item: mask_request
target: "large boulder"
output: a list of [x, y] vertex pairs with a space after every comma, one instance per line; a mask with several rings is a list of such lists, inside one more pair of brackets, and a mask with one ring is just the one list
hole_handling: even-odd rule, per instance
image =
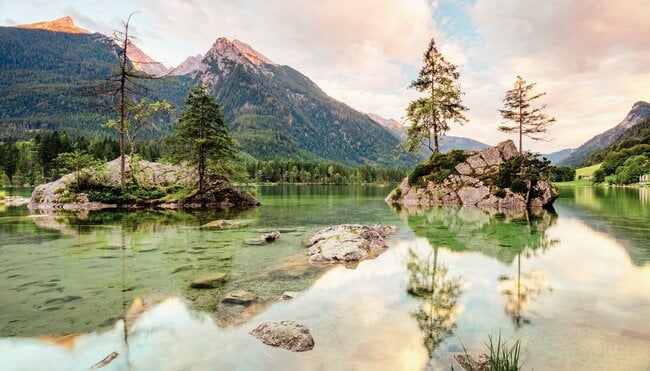
[[378, 224], [374, 226], [344, 224], [326, 228], [319, 231], [306, 242], [309, 247], [309, 261], [313, 263], [335, 263], [356, 262], [383, 251], [387, 246], [384, 238], [396, 231], [395, 227]]
[[499, 173], [502, 164], [518, 154], [517, 146], [510, 139], [499, 144], [495, 147], [487, 148], [479, 152], [467, 151], [465, 160], [455, 165], [454, 172], [441, 181], [428, 180], [424, 186], [420, 183], [410, 185], [407, 178], [393, 191], [386, 198], [386, 202], [407, 205], [431, 206], [436, 205], [464, 205], [503, 209], [515, 209], [549, 207], [557, 197], [557, 191], [546, 181], [542, 179], [532, 185], [528, 182], [526, 191], [519, 193], [514, 192], [508, 188], [500, 189], [497, 185], [496, 179]]
[[249, 333], [260, 340], [265, 344], [286, 349], [295, 352], [302, 352], [312, 350], [315, 344], [314, 340], [308, 328], [300, 324], [293, 321], [282, 321], [278, 322], [268, 322], [260, 324]]

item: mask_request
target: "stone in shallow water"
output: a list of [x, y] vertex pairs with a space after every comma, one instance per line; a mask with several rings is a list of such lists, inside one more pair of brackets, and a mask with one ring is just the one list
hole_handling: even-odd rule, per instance
[[278, 322], [270, 322], [262, 323], [249, 333], [256, 337], [266, 344], [271, 346], [283, 348], [295, 352], [300, 352], [312, 350], [314, 346], [314, 340], [308, 328], [293, 321], [282, 321]]
[[179, 272], [193, 269], [195, 267], [191, 264], [185, 264], [187, 265], [183, 265], [176, 268], [170, 273], [172, 274], [177, 273]]
[[250, 224], [250, 220], [216, 220], [205, 224], [201, 226], [201, 228], [222, 229], [228, 229], [241, 228], [246, 226]]
[[281, 237], [281, 233], [278, 231], [273, 231], [273, 232], [254, 238], [245, 240], [244, 243], [246, 245], [258, 245], [274, 243], [278, 241]]
[[295, 298], [298, 296], [298, 292], [292, 291], [286, 291], [282, 293], [282, 294], [279, 298], [279, 300], [290, 300]]
[[215, 273], [201, 277], [193, 281], [190, 286], [193, 288], [215, 288], [219, 287], [225, 283], [228, 278], [228, 274], [219, 272], [220, 273]]
[[385, 238], [396, 231], [396, 227], [378, 224], [374, 226], [344, 224], [326, 228], [319, 231], [305, 243], [309, 246], [310, 262], [357, 262], [371, 255], [376, 254], [388, 247], [385, 242]]
[[82, 299], [80, 296], [70, 295], [66, 295], [68, 296], [58, 298], [54, 298], [50, 299], [45, 302], [45, 305], [56, 304], [62, 304], [77, 300]]
[[257, 299], [256, 295], [250, 292], [243, 290], [237, 290], [227, 294], [222, 300], [222, 303], [229, 304], [244, 305], [248, 305], [252, 303]]

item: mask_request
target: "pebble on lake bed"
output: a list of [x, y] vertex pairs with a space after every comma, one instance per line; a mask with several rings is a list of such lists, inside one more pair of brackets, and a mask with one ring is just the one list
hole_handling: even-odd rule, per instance
[[228, 274], [224, 273], [214, 273], [209, 275], [201, 277], [193, 281], [190, 286], [193, 288], [216, 288], [221, 286], [225, 283], [228, 278]]

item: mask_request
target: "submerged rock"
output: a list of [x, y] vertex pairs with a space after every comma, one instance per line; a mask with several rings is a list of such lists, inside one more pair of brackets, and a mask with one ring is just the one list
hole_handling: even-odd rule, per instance
[[249, 333], [256, 337], [266, 344], [271, 346], [283, 348], [295, 352], [302, 352], [312, 350], [315, 344], [314, 340], [308, 328], [293, 321], [282, 321], [278, 322], [270, 322], [262, 323]]
[[250, 221], [246, 220], [216, 220], [205, 224], [201, 226], [201, 228], [216, 229], [231, 229], [242, 228], [250, 224]]
[[249, 305], [258, 299], [257, 298], [256, 295], [248, 291], [242, 290], [237, 290], [227, 294], [222, 300], [221, 302], [227, 304], [245, 305]]
[[467, 205], [498, 209], [517, 209], [550, 207], [558, 195], [556, 189], [543, 179], [539, 180], [531, 186], [530, 181], [523, 185], [524, 190], [514, 191], [509, 188], [499, 189], [496, 181], [502, 164], [519, 153], [513, 141], [507, 140], [494, 147], [487, 148], [479, 152], [465, 151], [466, 159], [456, 165], [453, 172], [441, 181], [425, 179], [411, 186], [407, 178], [394, 190], [386, 198], [386, 202], [404, 205], [419, 205], [423, 206], [444, 205]]
[[292, 291], [286, 291], [282, 293], [282, 294], [279, 298], [279, 300], [284, 300], [282, 301], [289, 300], [296, 298], [298, 296], [298, 292]]
[[280, 239], [281, 235], [279, 231], [273, 231], [273, 232], [254, 238], [245, 240], [243, 244], [250, 245], [257, 245], [268, 244], [276, 242]]
[[192, 264], [188, 264], [177, 267], [170, 273], [173, 274], [178, 273], [178, 272], [190, 270], [194, 268], [194, 265]]
[[221, 286], [225, 283], [228, 278], [228, 274], [219, 272], [220, 273], [215, 273], [205, 276], [199, 278], [191, 282], [191, 288], [216, 288]]
[[344, 224], [326, 228], [319, 231], [306, 242], [309, 246], [310, 262], [355, 262], [377, 253], [388, 247], [385, 242], [384, 238], [396, 231], [396, 227], [378, 224], [372, 227], [361, 225]]

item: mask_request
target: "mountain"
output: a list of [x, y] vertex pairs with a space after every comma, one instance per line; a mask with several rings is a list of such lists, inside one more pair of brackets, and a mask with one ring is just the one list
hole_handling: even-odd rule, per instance
[[[64, 131], [73, 136], [83, 135], [90, 139], [99, 134], [114, 135], [114, 130], [101, 126], [115, 115], [106, 108], [107, 104], [99, 98], [88, 95], [90, 88], [106, 82], [106, 78], [112, 75], [117, 63], [117, 53], [120, 49], [113, 39], [98, 33], [76, 32], [58, 31], [54, 31], [21, 27], [0, 27], [0, 114], [0, 138], [13, 137], [17, 139], [28, 139], [40, 132], [53, 130]], [[182, 107], [182, 101], [191, 87], [192, 79], [179, 76], [168, 79], [142, 82], [150, 89], [148, 99], [166, 99], [177, 107]], [[173, 123], [167, 119], [155, 128], [144, 130], [142, 138], [160, 137], [171, 130]], [[51, 28], [59, 21], [41, 23]]]
[[600, 134], [595, 136], [579, 147], [569, 156], [558, 163], [561, 165], [567, 165], [574, 166], [579, 165], [586, 161], [588, 157], [597, 151], [610, 145], [619, 140], [626, 130], [633, 127], [646, 118], [650, 116], [650, 104], [646, 102], [640, 101], [635, 103], [630, 111], [621, 123], [614, 127]]
[[[191, 87], [198, 83], [204, 83], [220, 104], [241, 149], [259, 159], [297, 159], [334, 161], [349, 165], [367, 164], [387, 166], [410, 166], [416, 162], [415, 156], [404, 154], [397, 148], [399, 141], [394, 135], [366, 115], [330, 97], [308, 78], [289, 66], [280, 66], [241, 41], [218, 38], [205, 55], [190, 57], [163, 79], [142, 82], [149, 90], [146, 94], [149, 99], [166, 99], [175, 107], [177, 114], [184, 109], [184, 98]], [[96, 33], [68, 32], [75, 23], [65, 20], [49, 22], [48, 29], [0, 27], [0, 137], [30, 138], [46, 129], [64, 131], [73, 136], [83, 135], [91, 138], [98, 134], [115, 134], [101, 124], [116, 115], [95, 99], [84, 94], [82, 87], [96, 86], [113, 73], [120, 47], [112, 38]], [[167, 73], [163, 66], [150, 58], [135, 46], [130, 45], [128, 56], [133, 66], [154, 74]], [[173, 119], [167, 118], [141, 134], [141, 138], [159, 138], [169, 133], [173, 126]]]
[[364, 114], [330, 97], [308, 78], [291, 67], [279, 65], [241, 41], [218, 38], [203, 57], [191, 57], [174, 70], [175, 74], [182, 73], [205, 85], [222, 106], [223, 111], [231, 125], [233, 136], [238, 140], [241, 149], [257, 158], [267, 160], [282, 158], [289, 159], [331, 160], [350, 165], [369, 164], [392, 166], [399, 165], [407, 166], [415, 163], [415, 157], [407, 154], [401, 155], [398, 149], [399, 140], [387, 130]]
[[[440, 138], [439, 144], [441, 152], [447, 152], [454, 149], [471, 150], [481, 150], [489, 147], [489, 145], [469, 138], [452, 136], [444, 136]], [[374, 121], [383, 126], [401, 141], [403, 141], [406, 137], [406, 130], [408, 129], [396, 120], [392, 118], [388, 119], [373, 113], [369, 113], [368, 116]], [[422, 149], [422, 157], [429, 157], [431, 153], [428, 149]]]
[[127, 47], [127, 57], [131, 62], [136, 70], [138, 70], [154, 76], [162, 76], [170, 72], [170, 70], [162, 64], [154, 60], [147, 55], [133, 43], [129, 43]]
[[569, 148], [571, 149], [565, 149], [547, 154], [543, 154], [543, 158], [544, 157], [551, 161], [551, 164], [557, 164], [569, 156], [577, 150], [573, 148]]
[[39, 22], [31, 24], [19, 25], [15, 26], [16, 28], [29, 29], [36, 29], [48, 31], [68, 33], [75, 34], [89, 34], [90, 32], [84, 29], [77, 27], [71, 17], [68, 16], [51, 21]]

